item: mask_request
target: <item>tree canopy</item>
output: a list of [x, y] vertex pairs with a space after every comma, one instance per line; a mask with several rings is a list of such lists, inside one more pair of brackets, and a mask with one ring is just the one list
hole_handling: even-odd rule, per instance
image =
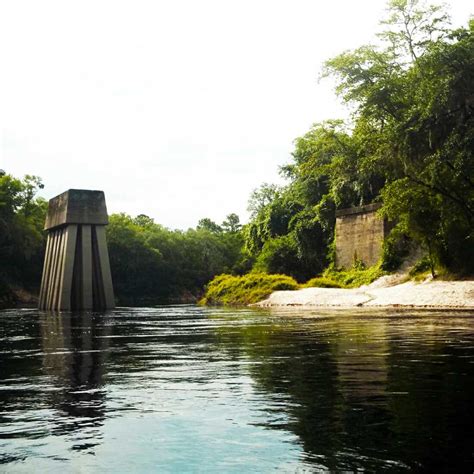
[[330, 263], [336, 209], [379, 201], [383, 203], [382, 214], [397, 223], [397, 232], [408, 236], [426, 251], [433, 263], [458, 273], [474, 273], [474, 195], [473, 122], [474, 46], [473, 37], [474, 21], [470, 21], [469, 28], [449, 29], [449, 17], [442, 7], [424, 4], [417, 0], [391, 0], [378, 45], [365, 45], [351, 51], [346, 51], [326, 62], [323, 69], [323, 76], [333, 76], [337, 82], [336, 92], [354, 110], [350, 122], [331, 120], [316, 124], [303, 136], [296, 139], [292, 162], [281, 168], [289, 182], [287, 186], [278, 188], [265, 184], [251, 196], [252, 219], [245, 231], [247, 249], [255, 256], [260, 270], [271, 270], [279, 260], [278, 269], [300, 279], [316, 273]]

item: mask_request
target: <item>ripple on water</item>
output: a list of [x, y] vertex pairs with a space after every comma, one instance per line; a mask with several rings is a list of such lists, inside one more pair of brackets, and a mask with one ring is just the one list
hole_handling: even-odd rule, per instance
[[473, 471], [474, 321], [473, 314], [420, 311], [319, 311], [206, 308], [183, 306], [130, 309], [123, 307], [111, 312], [55, 315], [31, 310], [0, 311], [0, 463], [13, 472], [81, 470], [92, 472], [106, 470], [152, 472], [159, 470], [182, 472], [357, 470], [430, 470]]

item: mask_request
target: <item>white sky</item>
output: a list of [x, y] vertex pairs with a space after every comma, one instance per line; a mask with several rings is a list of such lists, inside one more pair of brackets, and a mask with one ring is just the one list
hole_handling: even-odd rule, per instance
[[[170, 228], [194, 227], [199, 219], [207, 216], [219, 223], [233, 211], [245, 222], [248, 194], [263, 182], [279, 182], [278, 166], [289, 161], [294, 139], [305, 133], [314, 122], [343, 116], [345, 111], [333, 94], [330, 82], [316, 82], [323, 60], [370, 41], [386, 6], [384, 0], [232, 0], [92, 0], [70, 1], [0, 0], [0, 168], [18, 177], [28, 173], [41, 176], [46, 187], [41, 194], [48, 199], [69, 188], [102, 189], [106, 194], [109, 213], [123, 211], [133, 215], [144, 213]], [[472, 9], [468, 0], [451, 0], [449, 9], [455, 25], [466, 25]]]

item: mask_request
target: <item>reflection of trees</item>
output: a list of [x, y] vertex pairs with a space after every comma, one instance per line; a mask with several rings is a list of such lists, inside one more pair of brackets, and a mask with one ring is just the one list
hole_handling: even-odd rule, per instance
[[[33, 384], [24, 383], [26, 379], [23, 374], [28, 374], [30, 380], [42, 374], [40, 363], [38, 357], [31, 357], [36, 348], [31, 341], [36, 341], [38, 336], [36, 325], [28, 324], [27, 319], [18, 314], [17, 310], [1, 311], [0, 333], [0, 464], [24, 460], [27, 455], [19, 450], [8, 451], [4, 446], [8, 446], [11, 441], [18, 437], [17, 430], [11, 430], [11, 425], [22, 412], [25, 406], [41, 409], [41, 401], [37, 387]], [[25, 435], [31, 438], [43, 435], [47, 431], [36, 428]]]
[[105, 416], [105, 391], [103, 387], [103, 373], [107, 349], [107, 336], [110, 331], [110, 326], [106, 324], [106, 316], [84, 312], [75, 314], [48, 314], [40, 319], [40, 324], [43, 348], [43, 370], [55, 380], [58, 390], [50, 392], [50, 401], [62, 417], [55, 417], [56, 428], [52, 432], [62, 436], [65, 432], [70, 432], [73, 437], [81, 441], [73, 448], [80, 449], [87, 449], [97, 445], [101, 435], [99, 428], [103, 423]]
[[446, 319], [446, 313], [440, 313], [431, 318], [419, 317], [408, 328], [403, 324], [392, 325], [390, 336], [389, 371], [389, 390], [396, 394], [389, 398], [391, 419], [390, 424], [393, 440], [393, 446], [400, 458], [415, 459], [429, 472], [473, 472], [474, 462], [473, 454], [474, 430], [474, 359], [473, 355], [474, 337], [472, 315], [467, 314], [463, 317]]
[[[310, 457], [317, 456], [316, 462], [331, 468], [338, 467], [334, 454], [341, 450], [341, 405], [343, 399], [338, 389], [338, 369], [331, 345], [327, 340], [301, 330], [301, 327], [286, 320], [280, 324], [276, 321], [270, 322], [264, 317], [261, 322], [248, 325], [234, 326], [231, 333], [225, 326], [218, 335], [224, 350], [234, 350], [243, 351], [253, 362], [249, 366], [250, 374], [257, 384], [257, 389], [266, 392], [264, 408], [269, 415], [265, 426], [271, 429], [291, 430], [300, 438], [305, 451]], [[285, 410], [286, 421], [276, 415], [273, 422], [271, 416], [275, 410]], [[234, 344], [229, 344], [231, 336]]]
[[[345, 467], [351, 468], [362, 467], [376, 470], [380, 469], [384, 458], [395, 459], [390, 441], [390, 430], [387, 421], [390, 416], [387, 405], [388, 364], [387, 359], [389, 344], [387, 337], [387, 318], [354, 318], [354, 316], [341, 314], [328, 320], [330, 323], [328, 329], [332, 332], [331, 343], [338, 370], [338, 388], [343, 400], [340, 413], [341, 419], [339, 436], [344, 447], [343, 453], [338, 454]], [[348, 323], [347, 318], [352, 321]]]
[[[474, 368], [472, 362], [472, 337], [465, 350], [469, 357], [463, 358], [459, 337], [454, 337], [452, 346], [447, 342], [445, 334], [456, 327], [456, 322], [430, 325], [433, 320], [426, 316], [418, 322], [404, 318], [401, 324], [394, 318], [354, 315], [347, 313], [312, 320], [278, 315], [272, 322], [263, 316], [262, 323], [234, 325], [231, 332], [225, 327], [217, 331], [223, 350], [242, 351], [239, 356], [251, 358], [250, 373], [260, 390], [266, 393], [268, 414], [276, 407], [284, 412], [286, 421], [266, 421], [267, 428], [291, 430], [299, 437], [309, 460], [333, 470], [354, 470], [358, 468], [376, 471], [390, 467], [394, 469], [425, 467], [435, 470], [455, 466], [461, 472], [470, 464], [474, 431], [472, 402], [474, 393]], [[388, 464], [389, 459], [397, 464]]]

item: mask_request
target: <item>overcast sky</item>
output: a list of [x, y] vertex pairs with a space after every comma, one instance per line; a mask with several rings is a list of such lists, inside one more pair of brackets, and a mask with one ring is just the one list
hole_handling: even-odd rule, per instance
[[[279, 182], [278, 167], [290, 160], [294, 139], [306, 132], [314, 121], [343, 117], [346, 112], [333, 93], [331, 83], [316, 81], [324, 60], [340, 52], [370, 42], [386, 7], [383, 0], [286, 0], [217, 0], [91, 1], [7, 0], [0, 2], [0, 168], [18, 177], [31, 173], [42, 177], [45, 187], [41, 194], [48, 199], [69, 188], [104, 189], [109, 213], [123, 211], [133, 215], [145, 213], [169, 228], [193, 228], [201, 217], [209, 217], [218, 222], [234, 211], [245, 221], [249, 193], [263, 182]], [[450, 10], [455, 25], [466, 25], [472, 9], [468, 0], [450, 0]]]

